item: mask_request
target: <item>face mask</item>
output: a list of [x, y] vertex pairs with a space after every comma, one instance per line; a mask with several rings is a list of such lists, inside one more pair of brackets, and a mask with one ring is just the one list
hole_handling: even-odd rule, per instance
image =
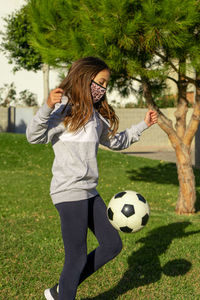
[[100, 101], [105, 94], [106, 92], [106, 88], [105, 88], [94, 81], [92, 79], [91, 88], [91, 93], [93, 101], [93, 103], [96, 103]]

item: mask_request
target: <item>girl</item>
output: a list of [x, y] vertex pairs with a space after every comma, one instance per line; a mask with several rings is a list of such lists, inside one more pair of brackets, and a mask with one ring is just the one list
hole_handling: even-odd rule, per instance
[[[118, 150], [125, 149], [138, 140], [142, 132], [153, 124], [157, 122], [157, 113], [151, 110], [147, 112], [144, 121], [120, 133], [116, 133], [118, 128], [118, 119], [113, 109], [106, 101], [106, 88], [109, 81], [110, 71], [104, 61], [93, 57], [87, 57], [73, 63], [66, 77], [59, 87], [50, 92], [47, 102], [39, 110], [27, 128], [27, 138], [30, 143], [47, 143], [51, 141], [55, 155], [52, 171], [53, 175], [50, 192], [52, 200], [60, 216], [61, 228], [65, 251], [65, 260], [63, 270], [58, 285], [50, 289], [45, 290], [45, 299], [74, 300], [78, 285], [98, 269], [117, 255], [122, 250], [122, 243], [118, 233], [109, 222], [106, 215], [106, 207], [96, 189], [98, 181], [97, 152], [99, 143], [111, 149]], [[99, 246], [87, 256], [87, 231], [88, 227], [93, 232], [99, 242]]]

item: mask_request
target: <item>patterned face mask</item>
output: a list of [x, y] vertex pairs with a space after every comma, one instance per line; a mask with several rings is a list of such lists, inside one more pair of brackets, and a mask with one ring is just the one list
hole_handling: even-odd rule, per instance
[[91, 88], [91, 93], [93, 101], [93, 103], [96, 103], [100, 101], [105, 94], [106, 92], [106, 88], [105, 88], [94, 81], [92, 79]]

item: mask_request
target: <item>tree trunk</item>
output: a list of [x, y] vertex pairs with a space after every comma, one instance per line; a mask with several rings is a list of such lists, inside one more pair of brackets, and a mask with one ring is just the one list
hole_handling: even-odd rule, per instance
[[186, 69], [186, 59], [179, 60], [178, 88], [178, 102], [177, 109], [175, 113], [176, 121], [176, 133], [180, 140], [180, 142], [174, 147], [176, 152], [177, 164], [177, 168], [179, 183], [179, 191], [178, 200], [176, 206], [176, 212], [179, 214], [186, 214], [195, 212], [196, 193], [195, 184], [195, 179], [192, 167], [191, 150], [190, 152], [192, 140], [194, 136], [191, 131], [191, 121], [187, 129], [186, 122], [186, 117], [188, 110], [187, 89], [188, 83], [185, 79]]
[[[195, 179], [192, 167], [191, 155], [190, 150], [192, 139], [186, 138], [187, 143], [183, 143], [184, 135], [186, 130], [185, 121], [185, 112], [183, 111], [180, 112], [176, 111], [177, 124], [176, 125], [176, 132], [173, 126], [172, 121], [165, 116], [159, 109], [156, 105], [152, 97], [151, 90], [149, 83], [147, 78], [142, 78], [142, 83], [143, 87], [144, 95], [149, 107], [157, 110], [158, 114], [158, 124], [166, 133], [172, 145], [176, 152], [177, 163], [177, 170], [179, 182], [179, 193], [176, 208], [176, 212], [179, 214], [187, 214], [194, 213], [195, 211], [196, 194], [195, 187]], [[185, 106], [183, 102], [185, 102], [184, 96], [181, 100], [181, 103], [180, 107], [182, 108]], [[181, 91], [185, 96], [185, 85]], [[189, 129], [190, 135], [193, 132]]]
[[195, 136], [195, 166], [196, 168], [200, 168], [200, 126], [199, 126]]
[[200, 168], [200, 74], [196, 74], [196, 80], [197, 84], [196, 85], [196, 96], [195, 103], [197, 108], [196, 121], [198, 121], [198, 127], [195, 138], [195, 167], [196, 167]]
[[47, 100], [49, 92], [49, 65], [45, 64], [44, 63], [42, 67], [43, 75], [43, 105]]
[[176, 147], [176, 153], [177, 163], [176, 161], [178, 175], [179, 183], [179, 192], [178, 199], [176, 207], [176, 212], [179, 214], [183, 214], [194, 213], [195, 211], [196, 194], [195, 185], [195, 179], [192, 166], [190, 148], [184, 145], [185, 144], [181, 144]]
[[[186, 69], [186, 61], [187, 60], [183, 59], [179, 61], [179, 65], [178, 84], [178, 101], [177, 110], [175, 111], [176, 123], [175, 125], [177, 134], [181, 139], [185, 136], [186, 128], [186, 118], [188, 110], [187, 90], [188, 83], [185, 79]], [[181, 64], [181, 68], [180, 66]]]

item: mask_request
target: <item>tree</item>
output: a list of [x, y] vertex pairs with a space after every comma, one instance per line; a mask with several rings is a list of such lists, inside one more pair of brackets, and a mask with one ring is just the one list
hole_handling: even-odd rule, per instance
[[37, 50], [30, 45], [29, 41], [29, 37], [31, 33], [32, 28], [30, 23], [28, 19], [28, 13], [27, 15], [28, 9], [26, 4], [20, 10], [16, 11], [4, 19], [6, 23], [5, 32], [1, 32], [2, 37], [3, 41], [0, 49], [5, 55], [7, 57], [10, 64], [14, 63], [14, 67], [13, 70], [14, 72], [18, 71], [22, 69], [28, 70], [37, 71], [42, 69], [44, 74], [43, 79], [44, 77], [44, 99], [46, 99], [49, 91], [49, 70], [48, 65], [44, 64], [41, 56]]
[[[198, 72], [200, 66], [199, 19], [200, 13], [199, 6], [199, 1], [181, 1], [177, 0], [147, 1], [121, 1], [116, 10], [116, 0], [108, 2], [104, 2], [98, 12], [90, 17], [85, 17], [88, 30], [87, 35], [91, 37], [90, 44], [94, 43], [94, 24], [98, 21], [98, 27], [103, 33], [103, 39], [106, 46], [104, 49], [104, 57], [111, 57], [113, 67], [119, 75], [119, 68], [122, 69], [123, 61], [126, 60], [125, 70], [121, 70], [129, 79], [138, 80], [138, 75], [143, 89], [144, 95], [149, 107], [156, 109], [159, 114], [159, 126], [166, 132], [173, 147], [176, 152], [178, 177], [180, 186], [178, 200], [176, 208], [177, 213], [193, 213], [195, 209], [196, 194], [195, 187], [195, 180], [193, 172], [190, 153], [192, 140], [198, 128], [200, 117], [200, 101], [199, 97]], [[153, 98], [153, 86], [156, 82], [160, 85], [165, 77], [176, 82], [178, 90], [178, 99], [177, 109], [175, 113], [176, 121], [175, 129], [172, 123], [158, 108]], [[189, 103], [186, 94], [189, 82], [196, 86], [196, 101], [193, 107], [193, 114], [187, 128], [186, 124], [186, 117]], [[186, 76], [188, 68], [196, 72], [196, 79]], [[173, 71], [177, 73], [178, 79], [176, 80], [169, 75]], [[92, 8], [92, 1], [88, 1], [87, 8]], [[96, 35], [95, 43], [99, 45], [98, 40], [101, 37]], [[129, 75], [130, 66], [127, 65], [132, 63], [133, 67]], [[136, 72], [137, 78], [132, 77]], [[110, 54], [105, 50], [110, 49]], [[117, 65], [120, 61], [120, 67]]]
[[[123, 93], [131, 92], [134, 81], [140, 82], [143, 93], [149, 107], [154, 108], [159, 113], [159, 125], [167, 134], [177, 157], [177, 168], [180, 187], [176, 210], [178, 214], [193, 213], [196, 199], [195, 183], [190, 154], [192, 141], [198, 128], [200, 117], [200, 96], [199, 75], [200, 63], [199, 22], [200, 12], [198, 0], [143, 0], [126, 0], [94, 1], [90, 0], [80, 1], [52, 1], [42, 0], [38, 6], [36, 0], [31, 0], [31, 8], [33, 19], [34, 43], [42, 53], [44, 60], [55, 65], [67, 64], [82, 56], [97, 55], [103, 58], [112, 69], [112, 76], [111, 81], [112, 87], [116, 87]], [[157, 106], [153, 96], [163, 88], [163, 84], [167, 78], [176, 83], [178, 88], [178, 103], [176, 113], [176, 124], [174, 128], [171, 120], [166, 117]], [[193, 107], [193, 114], [187, 128], [186, 124], [186, 117], [188, 109], [188, 101], [186, 95], [187, 87], [190, 82], [196, 86], [196, 101]], [[187, 69], [195, 70], [196, 78], [187, 76]], [[172, 70], [178, 75], [178, 80], [171, 76]], [[35, 21], [40, 18], [40, 22]]]
[[36, 106], [37, 104], [36, 97], [37, 96], [28, 90], [27, 89], [19, 92], [19, 95], [17, 95], [15, 84], [13, 82], [10, 84], [4, 84], [3, 87], [0, 88], [0, 106], [6, 107], [19, 105], [22, 106]]
[[[175, 7], [172, 5], [178, 5], [178, 14], [176, 18], [179, 23], [183, 21], [186, 25], [185, 29], [180, 31], [176, 32], [175, 43], [178, 36], [181, 42], [170, 46], [169, 42], [163, 39], [160, 47], [155, 50], [156, 55], [161, 58], [164, 66], [166, 66], [169, 71], [174, 71], [177, 75], [177, 80], [168, 76], [172, 80], [176, 83], [178, 91], [178, 100], [177, 109], [175, 113], [176, 121], [175, 128], [170, 120], [160, 115], [160, 119], [159, 126], [166, 132], [173, 147], [176, 152], [179, 183], [179, 195], [176, 209], [177, 213], [193, 213], [195, 210], [196, 192], [195, 187], [195, 181], [191, 159], [191, 144], [199, 125], [200, 117], [200, 105], [198, 75], [200, 66], [200, 57], [199, 53], [200, 47], [199, 39], [200, 35], [199, 28], [199, 15], [200, 10], [199, 1], [183, 1], [176, 3], [178, 1], [168, 1], [169, 9], [168, 13], [166, 16], [166, 10], [162, 10], [159, 15], [167, 23], [167, 15], [171, 15], [175, 12]], [[186, 117], [187, 115], [189, 102], [187, 98], [187, 86], [191, 83], [196, 87], [196, 97], [195, 102], [193, 105], [193, 112], [188, 126], [186, 126]], [[146, 99], [150, 106], [156, 107], [151, 94], [151, 89], [147, 79], [143, 84]], [[160, 36], [163, 34], [162, 29], [158, 27], [157, 31]], [[190, 74], [193, 73], [192, 78], [187, 75], [188, 69]], [[164, 7], [166, 8], [166, 2]], [[172, 33], [170, 30], [168, 33]]]

